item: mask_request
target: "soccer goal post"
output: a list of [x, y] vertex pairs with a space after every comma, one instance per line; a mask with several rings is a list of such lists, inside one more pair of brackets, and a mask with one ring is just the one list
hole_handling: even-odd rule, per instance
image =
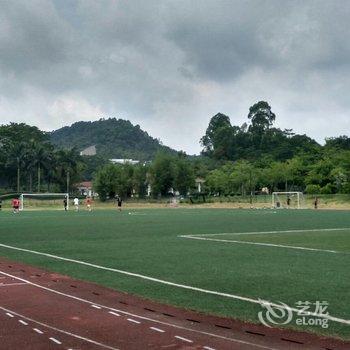
[[67, 211], [69, 208], [69, 194], [67, 193], [22, 193], [20, 196], [20, 210], [22, 211], [29, 206], [30, 200], [34, 200], [38, 206], [39, 203], [45, 203], [46, 201], [46, 205], [53, 202], [53, 203], [58, 199], [62, 199], [62, 201], [65, 197], [67, 201]]
[[277, 209], [280, 208], [288, 208], [301, 209], [304, 200], [303, 193], [301, 192], [273, 192], [272, 195], [272, 207]]

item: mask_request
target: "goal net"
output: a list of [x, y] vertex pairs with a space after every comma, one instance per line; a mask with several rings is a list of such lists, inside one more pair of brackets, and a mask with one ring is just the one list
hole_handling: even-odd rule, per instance
[[287, 208], [300, 209], [303, 207], [304, 201], [303, 193], [301, 192], [273, 192], [272, 195], [272, 207], [276, 209], [282, 208]]
[[64, 209], [63, 201], [66, 197], [67, 203], [67, 211], [69, 207], [69, 193], [24, 193], [20, 195], [20, 210], [45, 208], [52, 209]]

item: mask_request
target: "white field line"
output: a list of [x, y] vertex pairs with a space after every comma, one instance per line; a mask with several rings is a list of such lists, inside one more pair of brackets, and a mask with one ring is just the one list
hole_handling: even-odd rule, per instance
[[270, 234], [297, 233], [318, 232], [324, 232], [345, 231], [350, 231], [350, 228], [321, 228], [319, 229], [311, 229], [289, 230], [283, 230], [267, 231], [245, 232], [229, 232], [223, 233], [201, 234], [197, 234], [181, 235], [178, 237], [196, 236], [200, 237], [230, 235], [236, 236], [237, 235], [257, 235]]
[[13, 311], [0, 306], [0, 309], [6, 312], [10, 312], [14, 315], [21, 318], [36, 324], [41, 325], [41, 326], [55, 331], [87, 342], [101, 347], [106, 349], [113, 350], [119, 350], [119, 349], [103, 344], [100, 343], [84, 337], [71, 333], [55, 327], [49, 325], [35, 320], [33, 319], [20, 314]]
[[346, 252], [333, 250], [322, 249], [297, 246], [258, 242], [241, 241], [215, 238], [210, 238], [212, 237], [228, 235], [230, 236], [255, 235], [278, 234], [298, 233], [319, 232], [327, 232], [346, 231], [350, 231], [350, 228], [328, 228], [324, 229], [315, 229], [293, 230], [266, 231], [248, 232], [230, 232], [224, 233], [202, 234], [197, 234], [181, 235], [177, 237], [188, 239], [204, 240], [209, 241], [228, 243], [237, 244], [242, 244], [262, 246], [282, 248], [308, 251], [323, 252], [335, 254], [343, 254], [348, 255], [350, 252]]
[[[261, 349], [272, 350], [279, 350], [271, 347], [264, 346], [241, 340], [227, 337], [212, 333], [201, 331], [195, 329], [189, 328], [166, 322], [161, 321], [147, 317], [135, 314], [118, 309], [113, 308], [105, 305], [95, 303], [95, 304], [107, 310], [109, 310], [129, 316], [152, 322], [158, 324], [195, 333], [229, 341], [232, 342], [241, 344], [248, 345]], [[0, 271], [0, 274], [17, 279], [23, 281], [27, 282], [27, 284], [49, 292], [91, 305], [94, 302], [65, 293], [43, 286], [13, 275]]]
[[224, 243], [239, 244], [253, 245], [262, 246], [273, 247], [290, 249], [299, 250], [312, 251], [319, 252], [323, 252], [335, 254], [343, 254], [347, 255], [350, 254], [350, 252], [346, 252], [330, 250], [321, 249], [304, 247], [297, 246], [283, 245], [268, 243], [253, 242], [245, 241], [239, 241], [222, 239], [208, 238], [196, 236], [192, 236], [188, 235], [189, 236], [180, 236], [181, 238], [198, 240], [209, 241], [220, 242]]

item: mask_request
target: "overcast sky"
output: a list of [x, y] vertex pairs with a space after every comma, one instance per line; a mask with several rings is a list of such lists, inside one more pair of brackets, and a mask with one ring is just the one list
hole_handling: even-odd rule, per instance
[[194, 154], [200, 151], [199, 139], [204, 133], [210, 118], [219, 111], [229, 115], [233, 124], [240, 125], [246, 121], [249, 107], [260, 99], [268, 101], [277, 116], [277, 125], [282, 128], [292, 128], [299, 133], [305, 133], [322, 142], [326, 136], [350, 135], [350, 0], [319, 1], [297, 0], [244, 1], [116, 0], [56, 0], [0, 0], [0, 123], [25, 122], [49, 131], [82, 120], [94, 120], [108, 116], [127, 119], [138, 124], [151, 135], [160, 139], [165, 144]]

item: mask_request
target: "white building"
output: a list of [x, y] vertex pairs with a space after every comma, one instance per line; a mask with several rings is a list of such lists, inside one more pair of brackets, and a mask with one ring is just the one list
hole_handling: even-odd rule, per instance
[[96, 147], [97, 146], [93, 145], [91, 146], [90, 146], [81, 151], [80, 154], [82, 156], [92, 156], [96, 155]]
[[140, 163], [140, 161], [131, 159], [108, 159], [114, 164], [128, 164], [135, 165]]

